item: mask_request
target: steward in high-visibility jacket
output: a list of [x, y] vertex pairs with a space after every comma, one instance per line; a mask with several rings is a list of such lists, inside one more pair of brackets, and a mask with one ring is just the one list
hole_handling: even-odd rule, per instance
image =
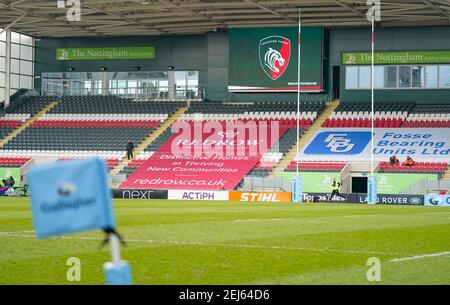
[[340, 194], [340, 189], [341, 183], [336, 181], [335, 177], [334, 179], [333, 177], [332, 188], [332, 192], [327, 199], [329, 202], [335, 195], [337, 196], [345, 199], [347, 198]]

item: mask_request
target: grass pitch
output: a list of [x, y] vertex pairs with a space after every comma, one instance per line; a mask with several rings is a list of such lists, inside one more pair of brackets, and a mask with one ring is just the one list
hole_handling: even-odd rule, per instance
[[[450, 209], [445, 207], [432, 207], [330, 204], [269, 204], [154, 200], [150, 201], [115, 200], [115, 209], [120, 231], [128, 241], [122, 252], [123, 258], [131, 263], [135, 284], [380, 284], [450, 284]], [[0, 284], [104, 284], [102, 264], [110, 259], [108, 246], [101, 247], [102, 232], [93, 232], [39, 241], [34, 235], [28, 198], [0, 198]], [[66, 278], [66, 260], [71, 257], [78, 257], [81, 261], [81, 282], [68, 282]], [[370, 257], [378, 257], [381, 262], [381, 282], [368, 282], [366, 275], [370, 267], [365, 264]]]

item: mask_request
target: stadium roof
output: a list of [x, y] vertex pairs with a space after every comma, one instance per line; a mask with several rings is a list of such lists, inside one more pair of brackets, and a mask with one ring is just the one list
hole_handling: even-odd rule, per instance
[[[293, 26], [297, 25], [298, 8], [302, 7], [302, 23], [307, 26], [345, 27], [367, 25], [366, 13], [368, 8], [365, 0], [350, 1], [346, 0], [108, 0], [81, 0], [82, 13], [81, 21], [69, 22], [66, 17], [67, 9], [57, 8], [57, 0], [0, 0], [0, 27], [5, 27], [16, 21], [11, 27], [13, 30], [38, 37], [108, 36], [139, 35], [159, 35], [194, 34], [231, 28], [248, 27]], [[450, 25], [450, 0], [390, 0], [382, 1], [381, 26]]]

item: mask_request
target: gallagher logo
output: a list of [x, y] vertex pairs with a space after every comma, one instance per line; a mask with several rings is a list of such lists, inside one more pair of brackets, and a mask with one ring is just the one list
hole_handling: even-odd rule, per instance
[[75, 184], [68, 182], [62, 184], [57, 188], [57, 192], [60, 196], [64, 197], [68, 197], [70, 196], [77, 190], [77, 186]]
[[283, 74], [288, 67], [291, 53], [291, 44], [289, 39], [281, 36], [270, 36], [261, 40], [259, 44], [259, 57], [261, 66], [263, 70], [272, 80], [276, 80]]

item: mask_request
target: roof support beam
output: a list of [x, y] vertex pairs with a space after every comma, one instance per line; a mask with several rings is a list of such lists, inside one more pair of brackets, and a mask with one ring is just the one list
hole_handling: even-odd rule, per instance
[[226, 25], [224, 22], [215, 20], [214, 18], [207, 15], [202, 14], [194, 10], [184, 7], [179, 3], [181, 2], [175, 1], [175, 0], [171, 2], [164, 0], [156, 0], [159, 2], [167, 5], [182, 11], [188, 12], [193, 15], [202, 17], [203, 19], [213, 23], [217, 26], [217, 23], [220, 23], [222, 27], [226, 27]]
[[125, 22], [129, 24], [135, 24], [133, 25], [143, 26], [149, 29], [150, 30], [158, 32], [160, 34], [167, 34], [168, 32], [163, 30], [154, 28], [152, 25], [147, 24], [143, 24], [139, 21], [128, 18], [128, 17], [118, 13], [114, 13], [107, 10], [102, 7], [100, 7], [85, 3], [84, 6], [85, 6], [94, 10], [98, 12], [112, 16], [120, 19]]
[[[0, 2], [0, 6], [16, 11], [26, 14], [28, 16], [38, 17], [44, 19], [48, 21], [54, 22], [55, 20], [56, 19], [45, 15], [35, 13], [32, 9], [28, 9], [18, 8], [12, 5], [6, 5]], [[101, 35], [101, 33], [99, 33], [93, 30], [87, 29], [83, 26], [76, 26], [74, 22], [70, 22], [65, 20], [61, 20], [59, 21], [63, 23], [66, 25], [75, 30], [81, 30], [90, 33], [90, 34]]]
[[440, 8], [430, 1], [428, 0], [423, 0], [421, 1], [429, 7], [441, 14], [443, 16], [448, 18], [450, 22], [450, 13]]
[[358, 15], [364, 18], [368, 24], [368, 22], [366, 14], [362, 13], [351, 6], [345, 3], [340, 0], [333, 0], [334, 2], [340, 6], [349, 10], [357, 15]]
[[287, 21], [291, 22], [295, 24], [297, 23], [297, 21], [293, 19], [292, 19], [285, 15], [277, 12], [261, 4], [254, 0], [243, 0], [243, 2], [245, 2], [249, 4], [251, 4], [261, 9], [262, 10], [274, 15], [278, 17], [280, 17]]

